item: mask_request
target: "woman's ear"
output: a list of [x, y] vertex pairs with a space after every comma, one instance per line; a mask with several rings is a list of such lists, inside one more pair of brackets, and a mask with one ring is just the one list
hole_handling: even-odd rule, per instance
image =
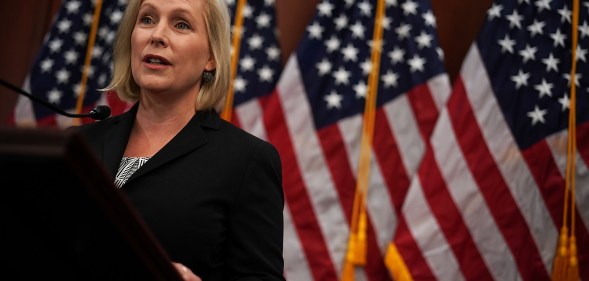
[[209, 59], [205, 65], [205, 71], [212, 71], [216, 69], [216, 61], [212, 54]]

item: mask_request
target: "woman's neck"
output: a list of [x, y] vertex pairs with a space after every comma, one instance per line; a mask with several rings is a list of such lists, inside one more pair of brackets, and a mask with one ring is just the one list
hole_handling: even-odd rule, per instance
[[140, 99], [139, 106], [136, 116], [135, 121], [125, 153], [126, 156], [152, 156], [164, 146], [185, 127], [188, 122], [192, 119], [196, 112], [194, 99], [187, 101], [163, 102], [143, 95]]
[[181, 125], [182, 128], [196, 113], [196, 106], [195, 102], [196, 98], [196, 94], [175, 95], [171, 93], [147, 93], [145, 92], [140, 95], [139, 106], [136, 118], [146, 126], [151, 124], [155, 126], [168, 125], [175, 127]]

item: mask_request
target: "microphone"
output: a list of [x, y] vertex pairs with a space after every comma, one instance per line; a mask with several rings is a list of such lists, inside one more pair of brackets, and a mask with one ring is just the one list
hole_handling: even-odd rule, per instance
[[17, 87], [2, 79], [0, 79], [0, 84], [20, 94], [27, 96], [28, 98], [40, 103], [52, 110], [64, 116], [70, 117], [77, 118], [89, 117], [95, 120], [102, 120], [108, 118], [111, 114], [111, 110], [108, 106], [104, 105], [98, 105], [92, 110], [88, 113], [84, 114], [75, 114], [67, 112], [57, 107], [52, 104], [29, 93]]
[[105, 105], [97, 105], [95, 108], [88, 113], [88, 116], [95, 120], [103, 120], [107, 118], [111, 115], [111, 108]]

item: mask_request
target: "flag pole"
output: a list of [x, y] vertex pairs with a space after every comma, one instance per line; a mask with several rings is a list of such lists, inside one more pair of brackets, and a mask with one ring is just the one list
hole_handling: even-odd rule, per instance
[[367, 248], [366, 236], [367, 221], [366, 208], [365, 203], [368, 191], [370, 170], [371, 155], [374, 132], [376, 108], [376, 99], [378, 92], [378, 87], [382, 46], [383, 28], [382, 23], [385, 13], [384, 4], [384, 0], [378, 0], [373, 35], [371, 55], [372, 68], [368, 78], [368, 89], [365, 105], [361, 140], [359, 163], [358, 174], [352, 219], [350, 226], [350, 233], [347, 251], [345, 258], [342, 276], [342, 281], [353, 281], [355, 276], [355, 266], [364, 266], [366, 262]]
[[232, 117], [233, 106], [234, 96], [234, 81], [237, 71], [237, 64], [239, 57], [241, 41], [241, 37], [243, 25], [243, 8], [247, 1], [245, 0], [239, 0], [237, 4], [235, 16], [235, 23], [233, 31], [232, 50], [233, 52], [231, 58], [231, 74], [228, 92], [226, 96], [224, 107], [220, 117], [227, 121], [231, 121]]
[[[94, 10], [93, 19], [90, 32], [87, 46], [84, 66], [82, 70], [82, 77], [80, 87], [78, 92], [78, 96], [76, 106], [76, 113], [80, 114], [82, 112], [86, 89], [89, 69], [91, 64], [93, 49], [95, 42], [98, 27], [99, 23], [103, 0], [96, 0], [96, 5]], [[77, 124], [81, 121], [77, 119], [73, 121]]]
[[[572, 27], [572, 41], [571, 48], [572, 58], [570, 74], [570, 93], [569, 114], [567, 148], [567, 162], [565, 176], [565, 190], [563, 208], [563, 221], [559, 236], [559, 242], [557, 250], [555, 254], [551, 277], [552, 281], [575, 281], [579, 280], [579, 273], [576, 242], [575, 225], [575, 186], [576, 156], [576, 87], [575, 79], [577, 62], [576, 57], [576, 51], [578, 44], [578, 34], [579, 0], [573, 0]], [[570, 218], [570, 235], [568, 226]]]

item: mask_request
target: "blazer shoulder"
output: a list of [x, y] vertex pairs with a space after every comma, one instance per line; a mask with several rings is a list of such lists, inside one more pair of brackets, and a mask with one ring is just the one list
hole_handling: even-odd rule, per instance
[[233, 139], [234, 142], [239, 143], [245, 144], [249, 146], [256, 147], [260, 146], [266, 150], [270, 149], [271, 150], [276, 150], [273, 144], [268, 141], [256, 136], [249, 132], [225, 120], [221, 120], [221, 126], [222, 130], [226, 131], [230, 139]]
[[76, 126], [69, 127], [68, 130], [71, 130], [80, 133], [84, 135], [90, 135], [94, 133], [95, 132], [102, 132], [107, 129], [111, 127], [117, 122], [118, 116], [114, 116], [116, 117], [110, 117], [106, 119]]
[[131, 126], [133, 122], [137, 111], [138, 103], [136, 104], [126, 111], [121, 114], [111, 116], [103, 120], [93, 122], [77, 126], [72, 129], [86, 136], [89, 136], [97, 134], [101, 134], [109, 130], [116, 125], [120, 123], [128, 124], [125, 127]]

